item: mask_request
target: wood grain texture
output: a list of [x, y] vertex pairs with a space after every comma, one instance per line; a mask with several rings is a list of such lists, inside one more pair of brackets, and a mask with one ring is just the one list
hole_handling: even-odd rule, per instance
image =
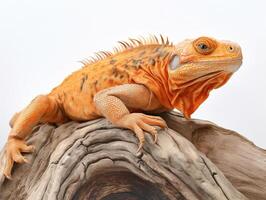
[[[5, 180], [0, 172], [0, 199], [22, 200], [61, 199], [117, 200], [121, 199], [136, 200], [207, 200], [212, 199], [225, 200], [266, 199], [266, 151], [259, 148], [235, 132], [221, 128], [210, 122], [199, 120], [187, 120], [173, 112], [161, 114], [167, 122], [170, 128], [159, 131], [158, 144], [153, 144], [152, 138], [146, 133], [146, 143], [142, 153], [135, 154], [139, 143], [130, 130], [121, 129], [114, 126], [105, 119], [100, 119], [83, 123], [70, 122], [57, 127], [50, 125], [37, 126], [31, 137], [26, 140], [37, 147], [35, 153], [26, 155], [31, 164], [15, 165], [12, 175], [14, 180]], [[0, 153], [1, 169], [4, 161], [4, 149]]]

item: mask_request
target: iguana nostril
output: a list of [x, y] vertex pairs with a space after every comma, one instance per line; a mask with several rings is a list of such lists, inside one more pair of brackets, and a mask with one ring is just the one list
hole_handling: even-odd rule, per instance
[[229, 46], [229, 50], [230, 52], [234, 51], [234, 48], [231, 46]]

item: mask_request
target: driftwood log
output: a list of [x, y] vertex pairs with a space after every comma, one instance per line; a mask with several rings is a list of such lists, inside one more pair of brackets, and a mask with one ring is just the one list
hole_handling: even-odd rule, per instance
[[[117, 128], [104, 119], [100, 119], [84, 123], [70, 122], [57, 127], [48, 124], [37, 126], [34, 130], [32, 136], [26, 140], [37, 147], [35, 153], [26, 155], [31, 164], [15, 165], [13, 172], [13, 180], [6, 180], [0, 172], [0, 200], [39, 200], [43, 199], [52, 200], [84, 199], [93, 200], [213, 200], [266, 200], [266, 151], [257, 147], [252, 143], [237, 133], [220, 127], [208, 121], [196, 120], [187, 120], [175, 112], [161, 114], [167, 122], [169, 129], [159, 130], [158, 144], [154, 144], [151, 137], [146, 133], [146, 143], [142, 152], [136, 155], [138, 141], [130, 130]], [[0, 153], [0, 171], [4, 161], [4, 148]]]

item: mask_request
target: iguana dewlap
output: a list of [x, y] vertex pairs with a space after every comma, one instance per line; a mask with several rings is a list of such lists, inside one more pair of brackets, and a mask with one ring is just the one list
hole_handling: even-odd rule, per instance
[[141, 113], [146, 111], [150, 113], [160, 112], [177, 108], [188, 118], [208, 96], [210, 91], [223, 85], [240, 66], [242, 62], [241, 48], [237, 44], [227, 41], [221, 41], [206, 37], [201, 37], [194, 40], [186, 40], [176, 45], [170, 43], [162, 37], [160, 42], [155, 36], [145, 40], [131, 39], [127, 42], [120, 42], [121, 46], [115, 53], [101, 52], [97, 54], [97, 58], [87, 62], [83, 68], [70, 75], [57, 87], [52, 90], [49, 94], [36, 97], [26, 108], [12, 118], [11, 123], [12, 128], [10, 132], [6, 147], [6, 163], [4, 173], [6, 177], [10, 178], [14, 161], [20, 163], [27, 162], [20, 152], [32, 152], [34, 148], [25, 144], [24, 140], [31, 132], [32, 128], [39, 123], [63, 123], [70, 120], [83, 121], [94, 119], [103, 116], [119, 127], [131, 129], [137, 136], [140, 142], [139, 150], [144, 144], [144, 131], [151, 133], [157, 141], [157, 132], [153, 126], [167, 127], [165, 123], [159, 116], [146, 115]]

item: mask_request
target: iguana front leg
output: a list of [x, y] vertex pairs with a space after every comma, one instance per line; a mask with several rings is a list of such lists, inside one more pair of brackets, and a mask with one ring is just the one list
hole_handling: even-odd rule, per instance
[[141, 111], [155, 111], [162, 108], [161, 104], [159, 102], [150, 90], [144, 86], [139, 84], [126, 84], [117, 86], [103, 90], [96, 94], [94, 98], [94, 102], [98, 111], [105, 117], [114, 124], [120, 127], [131, 129], [135, 133], [139, 140], [139, 145], [138, 152], [143, 146], [145, 141], [144, 136], [144, 131], [146, 131], [154, 136], [155, 143], [157, 140], [157, 130], [152, 126], [159, 126], [163, 128], [167, 126], [165, 122], [161, 117], [155, 116], [146, 115], [142, 113], [130, 113], [129, 109], [130, 110]]
[[11, 172], [14, 162], [21, 163], [28, 162], [20, 152], [33, 152], [34, 148], [32, 145], [28, 145], [25, 143], [25, 139], [31, 132], [33, 127], [37, 124], [41, 122], [58, 122], [64, 120], [64, 117], [55, 99], [48, 96], [42, 95], [37, 97], [22, 111], [11, 119], [10, 126], [11, 124], [12, 128], [9, 134], [7, 143], [5, 147], [5, 157], [6, 159], [3, 173], [7, 178], [11, 178]]

